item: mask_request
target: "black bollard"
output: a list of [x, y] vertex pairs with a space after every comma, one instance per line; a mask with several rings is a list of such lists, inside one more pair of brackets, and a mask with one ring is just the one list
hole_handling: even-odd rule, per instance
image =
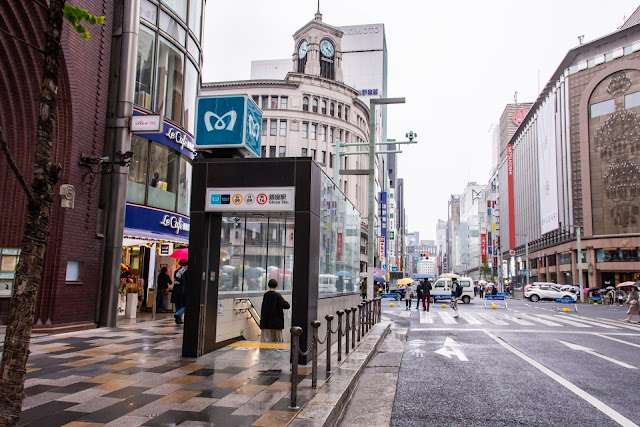
[[338, 327], [337, 331], [338, 337], [337, 335], [338, 349], [338, 356], [337, 360], [340, 361], [342, 360], [341, 350], [342, 346], [342, 316], [344, 315], [344, 311], [343, 310], [339, 310], [335, 313], [338, 315]]
[[351, 327], [352, 337], [352, 349], [356, 348], [355, 347], [356, 341], [356, 307], [352, 307], [351, 309], [352, 315], [352, 323]]
[[326, 342], [327, 340], [326, 368], [326, 373], [329, 374], [331, 369], [331, 334], [332, 336], [331, 329], [331, 324], [334, 317], [333, 315], [326, 315], [325, 318], [327, 321], [327, 335]]
[[347, 355], [349, 354], [349, 350], [350, 324], [350, 315], [351, 309], [346, 307], [345, 312], [346, 313], [345, 320], [345, 354]]
[[297, 326], [293, 326], [290, 330], [292, 337], [292, 362], [291, 385], [290, 408], [297, 408], [297, 388], [298, 380], [297, 382], [298, 372], [299, 344], [299, 336], [303, 333], [302, 328]]
[[318, 329], [321, 325], [321, 321], [315, 320], [311, 322], [312, 329], [313, 327], [312, 346], [312, 388], [317, 388], [317, 376], [318, 364], [317, 360], [318, 352], [317, 350], [318, 346]]
[[362, 317], [362, 312], [364, 304], [360, 303], [359, 305], [358, 303], [358, 315], [357, 334], [357, 339], [359, 343], [361, 339]]

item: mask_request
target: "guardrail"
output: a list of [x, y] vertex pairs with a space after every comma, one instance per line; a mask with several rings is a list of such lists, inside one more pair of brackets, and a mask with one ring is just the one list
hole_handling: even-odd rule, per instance
[[[557, 304], [564, 304], [573, 305], [574, 307], [574, 311], [576, 312], [578, 311], [577, 306], [577, 301], [572, 298], [568, 297], [564, 297], [562, 298], [555, 298], [553, 302], [553, 306], [554, 310], [556, 310], [560, 311], [560, 306], [559, 308]], [[570, 308], [566, 307], [561, 310], [561, 311], [565, 312], [566, 311], [570, 311]]]
[[376, 323], [381, 322], [381, 298], [377, 297], [372, 300], [365, 300], [356, 307], [347, 308], [336, 312], [337, 318], [337, 326], [335, 330], [332, 329], [332, 323], [335, 318], [332, 314], [326, 315], [327, 329], [324, 339], [320, 339], [318, 331], [321, 325], [321, 321], [315, 320], [309, 323], [312, 329], [312, 338], [306, 351], [300, 351], [299, 338], [303, 331], [302, 327], [296, 326], [291, 327], [292, 343], [291, 349], [292, 353], [292, 364], [290, 408], [297, 408], [298, 366], [298, 360], [300, 356], [309, 356], [312, 360], [312, 388], [317, 388], [318, 356], [318, 346], [326, 344], [326, 375], [330, 375], [332, 357], [331, 353], [332, 341], [332, 336], [337, 334], [337, 362], [342, 361], [342, 338], [345, 338], [344, 356], [355, 349], [356, 341], [360, 342]]
[[[486, 310], [487, 306], [487, 301], [504, 301], [504, 307], [498, 307], [501, 308], [507, 309], [507, 302], [508, 294], [506, 295], [485, 295], [484, 303], [484, 307]], [[493, 308], [495, 303], [492, 303], [490, 307]], [[496, 305], [495, 307], [498, 308]]]

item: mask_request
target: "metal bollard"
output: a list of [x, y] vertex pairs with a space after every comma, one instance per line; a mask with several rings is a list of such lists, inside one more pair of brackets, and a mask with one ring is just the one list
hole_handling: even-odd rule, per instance
[[340, 361], [342, 360], [341, 350], [342, 346], [342, 316], [344, 315], [344, 311], [343, 310], [339, 310], [335, 313], [338, 315], [338, 327], [337, 331], [338, 337], [337, 335], [338, 349], [338, 356], [337, 360]]
[[352, 313], [352, 328], [351, 326], [352, 332], [352, 349], [356, 348], [355, 347], [356, 339], [356, 307], [352, 307], [351, 309]]
[[358, 303], [358, 314], [357, 333], [357, 339], [359, 343], [361, 339], [362, 315], [362, 312], [364, 304], [360, 303], [359, 305]]
[[318, 352], [317, 350], [318, 346], [318, 329], [321, 325], [321, 321], [315, 320], [310, 323], [313, 329], [312, 341], [313, 339], [312, 350], [312, 388], [317, 388], [317, 378], [318, 364], [317, 360]]
[[349, 347], [350, 327], [350, 315], [351, 309], [346, 307], [345, 311], [346, 315], [345, 320], [345, 354], [348, 355], [349, 353]]
[[327, 340], [326, 368], [326, 373], [329, 374], [331, 369], [331, 334], [332, 336], [331, 329], [331, 324], [334, 317], [333, 315], [326, 315], [325, 318], [327, 321], [327, 335], [326, 342]]
[[381, 312], [382, 314], [381, 305], [381, 298], [377, 298], [377, 311], [378, 315], [377, 320], [376, 324], [377, 323], [381, 322]]
[[365, 320], [364, 318], [365, 326], [365, 332], [369, 333], [369, 325], [370, 305], [370, 300], [366, 300], [365, 305]]
[[292, 337], [292, 362], [291, 385], [290, 408], [297, 408], [297, 400], [298, 368], [299, 346], [299, 336], [303, 333], [302, 328], [297, 326], [293, 326], [290, 330]]

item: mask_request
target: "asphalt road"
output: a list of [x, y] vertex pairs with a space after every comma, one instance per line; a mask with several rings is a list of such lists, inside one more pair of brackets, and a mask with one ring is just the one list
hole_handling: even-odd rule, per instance
[[[498, 301], [495, 309], [484, 307], [484, 301], [476, 299], [470, 304], [460, 304], [460, 318], [453, 318], [451, 309], [440, 304], [432, 305], [430, 312], [416, 311], [414, 301], [412, 311], [406, 311], [404, 302], [383, 301], [383, 314], [396, 322], [395, 331], [406, 332], [406, 341], [398, 340], [395, 346], [403, 349], [394, 397], [388, 391], [385, 399], [394, 399], [388, 425], [399, 426], [425, 425], [462, 426], [548, 426], [552, 425], [589, 426], [640, 425], [640, 323], [624, 323], [626, 307], [578, 306], [578, 312], [555, 311], [551, 302], [508, 301], [508, 310]], [[381, 425], [379, 414], [377, 420], [359, 419], [357, 425]], [[363, 386], [359, 383], [353, 398], [362, 393]], [[379, 393], [372, 402], [384, 398]]]

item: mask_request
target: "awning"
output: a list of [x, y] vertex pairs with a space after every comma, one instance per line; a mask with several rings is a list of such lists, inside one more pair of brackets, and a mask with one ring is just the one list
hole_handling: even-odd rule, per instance
[[185, 244], [189, 244], [189, 239], [185, 237], [178, 235], [171, 234], [157, 233], [148, 230], [144, 230], [124, 227], [124, 237], [127, 238], [146, 240], [154, 242], [168, 242]]

